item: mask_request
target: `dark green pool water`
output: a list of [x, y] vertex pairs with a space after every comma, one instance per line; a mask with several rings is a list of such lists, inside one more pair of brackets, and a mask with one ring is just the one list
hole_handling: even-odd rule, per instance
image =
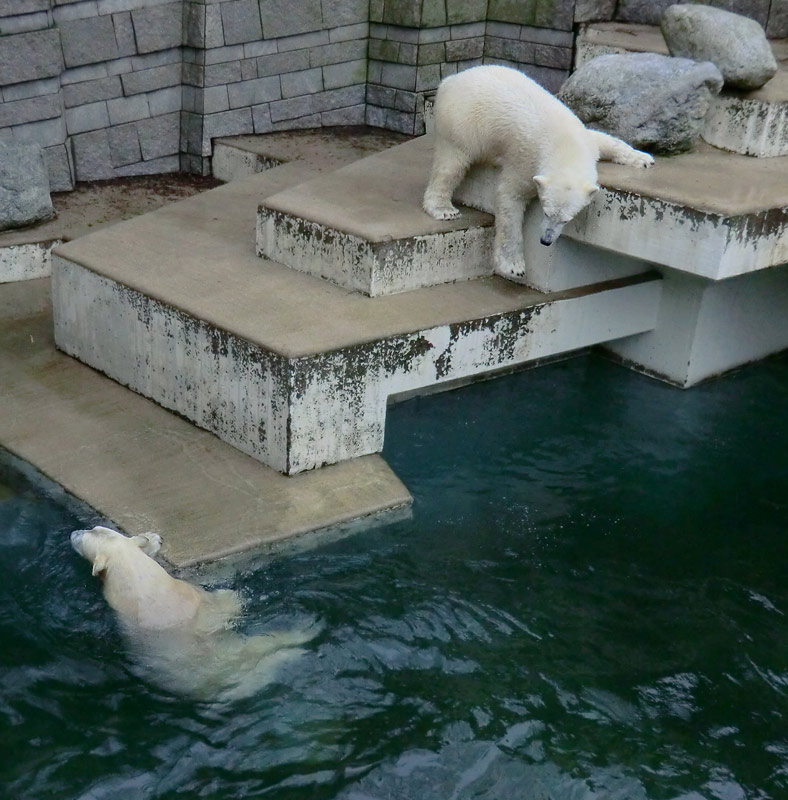
[[136, 675], [90, 567], [70, 550], [67, 534], [83, 522], [25, 487], [0, 492], [0, 798], [42, 800], [49, 798], [341, 798], [345, 800], [501, 799], [548, 800], [784, 800], [788, 793], [788, 358], [777, 359], [683, 393], [593, 358], [582, 358], [391, 408], [385, 455], [416, 497], [412, 517], [238, 574], [233, 584], [247, 597], [249, 627], [312, 614], [325, 625], [304, 656], [256, 696], [222, 706], [170, 695]]

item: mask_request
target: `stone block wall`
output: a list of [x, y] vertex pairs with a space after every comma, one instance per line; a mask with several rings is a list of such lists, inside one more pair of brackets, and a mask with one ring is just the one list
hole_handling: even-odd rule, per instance
[[[423, 133], [423, 99], [445, 76], [477, 64], [506, 64], [522, 70], [553, 92], [569, 74], [576, 25], [603, 19], [653, 23], [670, 0], [0, 0], [0, 140], [34, 141], [44, 149], [53, 190], [70, 189], [75, 181], [181, 170], [207, 174], [214, 137], [308, 127], [366, 123], [412, 134]], [[788, 0], [712, 0], [712, 4], [750, 15], [763, 24], [772, 36], [788, 36]]]

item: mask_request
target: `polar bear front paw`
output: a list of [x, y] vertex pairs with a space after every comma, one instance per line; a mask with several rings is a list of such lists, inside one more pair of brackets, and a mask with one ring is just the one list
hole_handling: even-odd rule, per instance
[[437, 220], [449, 220], [459, 218], [460, 212], [457, 208], [450, 204], [444, 204], [440, 205], [434, 204], [427, 204], [426, 201], [423, 207], [425, 212]]
[[497, 258], [495, 265], [495, 273], [506, 279], [519, 283], [524, 283], [526, 268], [524, 259], [513, 259]]
[[629, 166], [640, 168], [648, 168], [654, 165], [655, 161], [652, 155], [642, 151], [634, 150], [629, 155], [624, 163]]

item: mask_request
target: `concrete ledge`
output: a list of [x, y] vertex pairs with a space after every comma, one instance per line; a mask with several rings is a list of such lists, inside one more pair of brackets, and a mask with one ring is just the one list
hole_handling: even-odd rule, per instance
[[432, 159], [432, 137], [421, 137], [269, 197], [260, 206], [258, 226], [258, 253], [288, 266], [371, 296], [401, 292], [455, 280], [464, 280], [491, 274], [491, 216], [468, 209], [461, 219], [439, 223], [421, 210], [421, 201]]
[[0, 419], [0, 445], [25, 460], [129, 534], [155, 531], [163, 534], [163, 557], [178, 568], [252, 549], [269, 548], [308, 532], [411, 503], [411, 495], [381, 457], [371, 456], [291, 478], [282, 475], [142, 397], [55, 350], [47, 281], [36, 280], [0, 286], [0, 391], [3, 409]]
[[51, 251], [56, 245], [61, 244], [62, 240], [11, 245], [4, 247], [0, 247], [0, 283], [19, 281], [45, 277], [51, 274]]

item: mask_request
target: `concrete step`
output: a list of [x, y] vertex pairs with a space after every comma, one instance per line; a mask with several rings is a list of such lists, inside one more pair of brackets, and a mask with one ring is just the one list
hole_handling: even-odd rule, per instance
[[[758, 157], [771, 157], [788, 155], [788, 39], [772, 40], [772, 46], [779, 65], [778, 73], [760, 89], [748, 92], [725, 89], [712, 101], [702, 138], [714, 146], [739, 154]], [[666, 44], [658, 27], [610, 22], [592, 24], [581, 30], [577, 40], [575, 69], [595, 56], [611, 53], [640, 52], [653, 52], [669, 55]]]
[[288, 475], [382, 450], [387, 402], [392, 397], [427, 391], [652, 329], [657, 316], [661, 289], [659, 276], [648, 274], [547, 294], [493, 277], [435, 286], [373, 299], [256, 256], [251, 241], [257, 203], [315, 175], [293, 162], [56, 248], [53, 267], [53, 297], [56, 341], [61, 349], [190, 420], [276, 470]]
[[376, 154], [266, 198], [259, 208], [257, 234], [258, 254], [279, 263], [373, 297], [407, 291], [444, 282], [471, 279], [491, 274], [492, 216], [468, 209], [459, 220], [444, 222], [434, 220], [421, 210], [421, 201], [432, 158], [432, 139], [424, 136], [412, 141]]
[[364, 157], [399, 144], [411, 138], [399, 133], [366, 126], [336, 126], [336, 127], [289, 131], [259, 135], [246, 135], [216, 138], [213, 142], [212, 173], [214, 177], [226, 182], [248, 177], [271, 168], [295, 161], [306, 161], [318, 172], [332, 171]]
[[175, 567], [186, 567], [253, 549], [262, 551], [288, 546], [305, 533], [410, 505], [410, 493], [378, 454], [294, 477], [284, 476], [166, 410], [55, 349], [48, 280], [31, 280], [0, 285], [0, 446], [28, 462], [68, 492], [88, 504], [102, 518], [131, 535], [154, 531], [163, 536], [162, 556]]

